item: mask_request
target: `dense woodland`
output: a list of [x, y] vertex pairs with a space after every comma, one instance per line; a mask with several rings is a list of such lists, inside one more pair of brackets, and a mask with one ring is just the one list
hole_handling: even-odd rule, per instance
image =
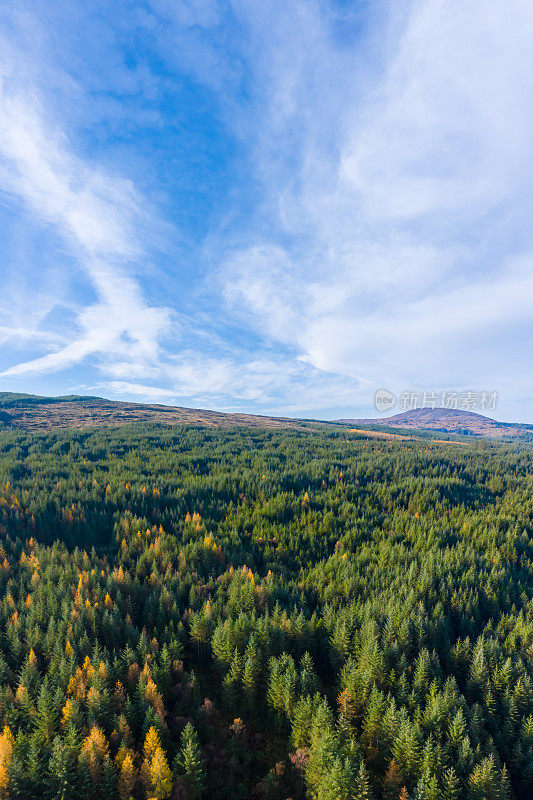
[[375, 800], [524, 800], [533, 796], [533, 534], [532, 449], [526, 446], [370, 440], [345, 432], [140, 426], [50, 433], [0, 432], [0, 798], [140, 799]]

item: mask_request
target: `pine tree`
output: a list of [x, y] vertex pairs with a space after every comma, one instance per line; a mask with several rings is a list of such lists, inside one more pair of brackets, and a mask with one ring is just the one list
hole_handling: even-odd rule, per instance
[[319, 682], [314, 667], [313, 661], [309, 653], [305, 651], [300, 663], [300, 676], [299, 674], [300, 692], [304, 695], [312, 695], [319, 690]]
[[420, 761], [420, 731], [419, 727], [404, 719], [401, 724], [396, 738], [393, 744], [393, 755], [400, 772], [404, 775], [406, 780], [412, 780], [416, 775]]
[[43, 748], [43, 744], [41, 736], [36, 730], [31, 735], [25, 764], [27, 776], [34, 792], [38, 794], [42, 792], [44, 788], [44, 777], [46, 773], [46, 759], [47, 753], [46, 748]]
[[480, 762], [475, 768], [469, 778], [469, 797], [472, 800], [500, 800], [502, 790], [508, 789], [506, 780], [502, 781], [502, 776], [501, 771], [496, 768], [493, 754], [491, 754]]
[[323, 776], [319, 785], [317, 795], [317, 800], [351, 800], [354, 778], [352, 767], [348, 759], [344, 760], [337, 756], [334, 760], [329, 770]]
[[47, 686], [43, 685], [40, 691], [37, 703], [37, 716], [35, 724], [36, 729], [44, 744], [51, 748], [53, 739], [57, 730], [59, 721], [59, 714], [51, 694]]
[[231, 637], [228, 630], [228, 623], [217, 625], [214, 631], [211, 641], [211, 646], [216, 662], [223, 672], [229, 669], [233, 656], [233, 650]]
[[310, 746], [311, 742], [311, 728], [314, 716], [321, 703], [321, 698], [318, 694], [313, 697], [305, 697], [296, 702], [294, 708], [292, 717], [291, 738], [293, 746], [297, 749]]
[[450, 743], [454, 748], [458, 749], [463, 741], [466, 734], [466, 723], [462, 709], [459, 709], [456, 714], [448, 729], [448, 736]]
[[370, 785], [370, 781], [368, 772], [363, 761], [362, 760], [358, 770], [356, 771], [351, 800], [373, 800], [373, 794]]
[[175, 773], [178, 776], [183, 776], [184, 782], [191, 800], [195, 800], [201, 796], [205, 786], [205, 770], [200, 747], [197, 735], [191, 723], [187, 723], [181, 737], [181, 748], [176, 758]]
[[[25, 758], [26, 752], [14, 753], [9, 770], [9, 791], [11, 800], [25, 800], [32, 795], [33, 788], [31, 787], [25, 764]], [[0, 798], [6, 796], [0, 792]]]
[[77, 769], [78, 781], [78, 788], [79, 796], [84, 800], [93, 800], [94, 792], [93, 779], [92, 781], [88, 760], [84, 757], [80, 756]]
[[414, 800], [441, 800], [442, 796], [438, 784], [437, 777], [426, 770], [419, 780], [415, 789], [414, 796]]
[[48, 766], [48, 777], [47, 782], [51, 795], [56, 800], [70, 800], [75, 797], [76, 789], [76, 767], [73, 755], [65, 745], [59, 736], [56, 736], [53, 741], [51, 754]]
[[445, 771], [442, 782], [443, 782], [443, 800], [459, 800], [460, 794], [460, 782], [453, 768], [450, 768]]
[[102, 800], [116, 800], [117, 786], [117, 777], [116, 772], [110, 757], [106, 757], [103, 763], [101, 785], [100, 791]]
[[312, 792], [318, 793], [323, 780], [328, 773], [333, 762], [342, 755], [342, 750], [334, 723], [332, 712], [325, 700], [317, 709], [312, 722], [310, 734], [310, 750], [309, 759], [306, 766], [306, 780]]
[[242, 685], [247, 703], [250, 710], [254, 708], [258, 680], [261, 672], [261, 666], [258, 648], [254, 637], [251, 637], [245, 652], [244, 665], [242, 673]]
[[511, 800], [513, 794], [511, 785], [507, 769], [508, 768], [504, 765], [500, 771], [499, 778], [499, 793], [498, 800]]
[[159, 735], [155, 727], [151, 726], [149, 729], [146, 736], [143, 748], [144, 757], [150, 762], [157, 748], [161, 746]]

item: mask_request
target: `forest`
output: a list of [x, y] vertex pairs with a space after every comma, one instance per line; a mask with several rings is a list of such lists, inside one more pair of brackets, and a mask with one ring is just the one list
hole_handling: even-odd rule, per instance
[[47, 800], [203, 800], [526, 800], [533, 796], [533, 453], [530, 445], [435, 441], [428, 437], [399, 440], [371, 439], [340, 428], [275, 430], [134, 424], [121, 427], [47, 432], [0, 430], [0, 798], [43, 798]]

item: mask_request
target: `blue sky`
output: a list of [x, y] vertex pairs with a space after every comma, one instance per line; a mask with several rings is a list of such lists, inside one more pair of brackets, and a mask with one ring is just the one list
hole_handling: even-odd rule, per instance
[[533, 6], [524, 0], [443, 0], [368, 2], [168, 0], [7, 2], [0, 7], [0, 389], [45, 394], [86, 393], [109, 397], [230, 410], [322, 417], [373, 415], [374, 391], [498, 391], [500, 399], [494, 417], [533, 422], [533, 223]]

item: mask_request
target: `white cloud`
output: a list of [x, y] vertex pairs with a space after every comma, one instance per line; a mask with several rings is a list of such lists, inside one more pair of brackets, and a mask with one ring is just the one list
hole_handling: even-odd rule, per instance
[[[247, 322], [253, 320], [256, 326], [262, 326], [265, 333], [273, 339], [289, 344], [294, 343], [296, 335], [296, 326], [302, 316], [298, 310], [293, 265], [287, 253], [280, 247], [270, 244], [253, 246], [246, 250], [235, 253], [220, 269], [218, 279], [221, 283], [224, 297], [231, 307], [235, 315]], [[300, 294], [301, 299], [305, 296], [305, 286], [301, 286]]]
[[142, 209], [143, 201], [129, 181], [107, 173], [73, 153], [66, 134], [50, 119], [31, 85], [26, 85], [17, 73], [17, 62], [11, 50], [11, 60], [0, 61], [0, 186], [3, 191], [23, 204], [43, 225], [52, 227], [70, 250], [91, 282], [96, 301], [81, 310], [70, 341], [58, 350], [27, 362], [15, 364], [3, 372], [5, 377], [62, 370], [92, 355], [105, 360], [119, 355], [130, 362], [158, 362], [159, 339], [170, 328], [170, 312], [162, 307], [151, 307], [145, 301], [139, 285], [130, 273], [132, 262], [138, 262], [144, 257], [143, 244], [136, 232], [146, 224]]
[[531, 95], [533, 59], [531, 48], [533, 16], [531, 5], [520, 0], [513, 0], [504, 6], [500, 2], [476, 0], [432, 0], [424, 3], [414, 3], [411, 15], [376, 101], [367, 111], [362, 127], [353, 119], [354, 132], [343, 154], [340, 173], [348, 185], [364, 196], [363, 213], [380, 218], [391, 216], [405, 218], [432, 213], [465, 215], [470, 219], [486, 214], [516, 191], [523, 181], [523, 165], [533, 152], [530, 132], [532, 115], [528, 99]]
[[[174, 404], [184, 404], [221, 410], [239, 409], [251, 412], [258, 409], [263, 413], [294, 415], [315, 409], [339, 408], [346, 404], [350, 405], [357, 401], [359, 389], [357, 382], [350, 381], [333, 374], [326, 375], [312, 366], [291, 358], [267, 356], [238, 360], [234, 357], [207, 357], [195, 350], [181, 355], [165, 367], [164, 376], [165, 386], [156, 387], [124, 380], [113, 380], [100, 385], [105, 391], [122, 396], [134, 395], [145, 401], [165, 400]], [[327, 379], [328, 392], [323, 391]]]
[[[275, 232], [231, 253], [224, 268], [227, 279], [225, 296], [235, 314], [247, 315], [248, 324], [282, 346], [291, 341], [305, 362], [322, 371], [360, 378], [368, 384], [367, 404], [377, 384], [394, 388], [493, 387], [505, 397], [525, 390], [533, 397], [528, 336], [532, 323], [533, 234], [523, 209], [533, 200], [533, 158], [531, 97], [533, 93], [533, 9], [527, 2], [434, 0], [402, 6], [383, 55], [384, 70], [376, 70], [366, 92], [362, 92], [351, 53], [341, 67], [345, 51], [328, 32], [327, 15], [314, 4], [307, 6], [302, 34], [291, 44], [289, 61], [279, 61], [275, 35], [270, 39], [274, 52], [263, 44], [258, 60], [275, 86], [293, 87], [292, 102], [281, 102], [273, 90], [257, 125], [281, 164], [292, 158], [298, 166], [287, 174], [265, 170], [260, 151], [254, 149], [271, 211], [277, 206], [279, 212]], [[268, 121], [274, 105], [279, 112], [274, 125]], [[294, 155], [295, 138], [301, 153]], [[336, 68], [336, 86], [330, 79]]]
[[110, 391], [120, 396], [129, 395], [138, 396], [145, 400], [159, 401], [163, 399], [171, 400], [175, 401], [176, 397], [176, 391], [162, 387], [157, 387], [129, 382], [130, 381], [111, 381], [103, 385]]
[[[227, 217], [209, 231], [201, 254], [206, 268], [185, 283], [198, 299], [199, 313], [173, 312], [144, 297], [138, 272], [149, 250], [151, 217], [134, 185], [80, 155], [24, 70], [13, 70], [13, 51], [0, 62], [0, 185], [60, 237], [90, 280], [95, 300], [76, 307], [77, 325], [71, 336], [46, 328], [46, 313], [29, 321], [13, 316], [0, 330], [0, 339], [16, 327], [27, 341], [40, 340], [40, 355], [3, 372], [8, 377], [64, 369], [91, 358], [112, 393], [229, 407], [237, 402], [273, 413], [368, 405], [377, 384], [396, 389], [485, 388], [532, 399], [530, 355], [533, 237], [528, 212], [533, 196], [532, 96], [533, 92], [533, 9], [525, 0], [434, 0], [363, 4], [368, 18], [350, 23], [351, 8], [314, 0], [266, 0], [259, 6], [235, 0], [228, 6], [213, 0], [153, 1], [145, 22], [170, 70], [185, 71], [215, 94], [224, 126], [239, 142], [241, 163], [251, 188], [231, 188]], [[177, 281], [169, 263], [167, 279]]]

